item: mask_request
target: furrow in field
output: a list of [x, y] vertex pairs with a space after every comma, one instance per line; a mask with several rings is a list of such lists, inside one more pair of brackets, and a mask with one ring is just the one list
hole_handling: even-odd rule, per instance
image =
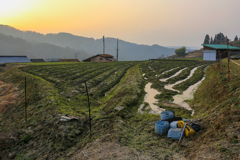
[[122, 68], [117, 71], [111, 76], [104, 81], [102, 82], [98, 85], [90, 90], [90, 93], [93, 94], [94, 97], [98, 97], [105, 96], [105, 93], [115, 86], [118, 82], [119, 83], [122, 78], [128, 69], [132, 66], [134, 65], [129, 65], [127, 66], [126, 66]]
[[[158, 94], [162, 94], [155, 89], [151, 88], [152, 83], [149, 82], [145, 87], [144, 89], [146, 93], [145, 97], [144, 98], [144, 102], [148, 103], [149, 105], [148, 107], [152, 108], [150, 109], [152, 110], [148, 113], [153, 114], [160, 115], [161, 112], [165, 111], [165, 109], [163, 109], [154, 104], [155, 103], [157, 103], [157, 99], [153, 98]], [[143, 103], [142, 106], [141, 104], [138, 110], [141, 114], [142, 112], [143, 114], [142, 109], [144, 105]], [[146, 109], [148, 109], [147, 107]]]
[[171, 84], [176, 83], [176, 82], [187, 78], [189, 75], [192, 69], [200, 65], [200, 64], [195, 65], [197, 64], [189, 66], [187, 67], [189, 68], [187, 68], [181, 72], [182, 73], [178, 75], [167, 80], [168, 83]]
[[193, 68], [190, 73], [188, 77], [182, 80], [175, 82], [177, 83], [172, 84], [168, 84], [164, 86], [165, 89], [174, 91], [179, 93], [179, 91], [175, 89], [173, 89], [174, 86], [179, 84], [183, 82], [188, 80], [188, 79], [192, 77], [193, 74], [197, 69], [198, 68], [201, 66], [196, 66], [198, 67]]
[[[191, 99], [193, 99], [193, 95], [196, 90], [198, 87], [202, 82], [205, 78], [205, 75], [204, 75], [201, 80], [194, 84], [190, 86], [184, 91], [182, 92], [184, 93], [173, 96], [173, 103], [177, 104], [184, 108], [188, 110], [192, 110], [192, 115], [194, 114], [194, 110], [190, 107], [188, 103], [184, 102], [184, 100]], [[204, 73], [207, 67], [203, 66], [205, 67], [204, 69]]]
[[158, 79], [161, 80], [159, 81], [165, 82], [169, 79], [170, 79], [177, 76], [178, 75], [184, 70], [188, 68], [186, 67], [178, 71], [173, 75], [167, 78]]
[[109, 70], [103, 73], [88, 81], [88, 84], [89, 88], [92, 88], [98, 85], [112, 75], [118, 71], [119, 69], [124, 67], [126, 65], [122, 65], [118, 66], [114, 66], [114, 68], [112, 68]]
[[[102, 66], [100, 67], [95, 67], [93, 68], [80, 73], [75, 74], [71, 76], [66, 77], [65, 79], [69, 79], [74, 81], [78, 81], [79, 77], [81, 79], [88, 76], [88, 75], [93, 74], [97, 75], [105, 71], [106, 70], [107, 70], [112, 67], [110, 66], [105, 67], [107, 66]], [[90, 76], [91, 78], [93, 77], [91, 76]], [[88, 78], [85, 79], [88, 80]]]
[[180, 67], [176, 67], [169, 70], [167, 70], [163, 72], [162, 73], [163, 76], [164, 74], [178, 68]]

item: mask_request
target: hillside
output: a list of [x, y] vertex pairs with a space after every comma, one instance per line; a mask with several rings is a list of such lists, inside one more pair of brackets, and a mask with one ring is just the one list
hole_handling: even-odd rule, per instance
[[229, 42], [231, 43], [229, 44], [236, 47], [240, 47], [240, 40], [236, 41]]
[[[102, 38], [98, 39], [88, 38], [80, 36], [76, 36], [68, 33], [64, 33], [52, 34], [52, 33], [44, 35], [36, 32], [28, 31], [21, 31], [12, 27], [4, 25], [0, 25], [0, 33], [7, 35], [12, 35], [10, 36], [21, 38], [30, 42], [41, 43], [46, 43], [62, 47], [68, 47], [75, 50], [84, 52], [90, 54], [90, 55], [101, 54], [103, 50], [103, 45]], [[141, 45], [124, 41], [125, 40], [119, 40], [119, 60], [123, 61], [136, 60], [141, 60], [154, 59], [159, 57], [164, 54], [165, 56], [169, 56], [174, 54], [174, 49], [160, 46], [156, 45], [148, 46], [150, 45]], [[114, 56], [116, 56], [117, 43], [117, 39], [113, 38], [105, 38], [105, 52]]]
[[1, 33], [0, 34], [0, 55], [25, 55], [29, 57], [27, 58], [75, 58], [75, 53], [81, 53], [77, 55], [80, 60], [81, 60], [90, 56], [90, 55], [82, 51], [77, 50], [69, 48], [70, 47], [60, 47], [52, 44], [44, 43], [32, 43], [20, 38], [16, 38], [12, 36], [8, 36]]
[[185, 57], [187, 58], [190, 58], [201, 57], [202, 59], [203, 55], [203, 48], [199, 50], [190, 51], [186, 54], [189, 54]]
[[[206, 78], [194, 94], [194, 99], [189, 101], [191, 106], [195, 111], [194, 117], [190, 117], [189, 110], [171, 107], [177, 115], [193, 119], [203, 119], [199, 122], [203, 129], [194, 136], [189, 138], [184, 137], [181, 146], [177, 146], [177, 140], [168, 139], [164, 136], [157, 135], [154, 130], [154, 123], [160, 119], [159, 115], [147, 114], [138, 114], [138, 109], [143, 100], [145, 93], [143, 89], [148, 81], [153, 82], [155, 88], [162, 89], [163, 84], [156, 75], [174, 67], [178, 64], [182, 64], [182, 68], [186, 66], [191, 68], [206, 63], [193, 61], [160, 61], [138, 62], [104, 63], [91, 64], [85, 63], [69, 65], [37, 66], [25, 66], [7, 65], [7, 68], [1, 67], [0, 80], [5, 81], [0, 83], [0, 89], [7, 90], [0, 97], [4, 96], [5, 104], [10, 103], [9, 96], [13, 97], [14, 101], [0, 110], [0, 156], [4, 159], [32, 159], [36, 158], [45, 159], [92, 159], [96, 158], [109, 159], [187, 159], [191, 160], [206, 159], [240, 159], [239, 149], [240, 145], [240, 119], [239, 96], [240, 98], [239, 66], [230, 62], [230, 82], [227, 81], [227, 60], [223, 59], [222, 63], [216, 63], [208, 67], [206, 71]], [[91, 110], [92, 126], [92, 135], [89, 134], [89, 125], [87, 101], [84, 85], [84, 80], [88, 80]], [[27, 89], [28, 115], [28, 122], [24, 121], [24, 79], [27, 75], [28, 85]], [[180, 88], [186, 88], [187, 83], [194, 83], [200, 79], [199, 74], [203, 75], [203, 65], [197, 74]], [[63, 115], [75, 118], [68, 122], [60, 120]], [[180, 79], [188, 75], [187, 72], [175, 78]], [[167, 95], [166, 91], [162, 90], [165, 95], [168, 100], [171, 95]], [[120, 105], [125, 107], [119, 110], [114, 109]], [[141, 75], [145, 71], [147, 80]], [[175, 68], [171, 74], [181, 68]], [[161, 107], [169, 108], [162, 103]], [[171, 76], [169, 71], [165, 76]], [[154, 70], [160, 66], [161, 70]]]

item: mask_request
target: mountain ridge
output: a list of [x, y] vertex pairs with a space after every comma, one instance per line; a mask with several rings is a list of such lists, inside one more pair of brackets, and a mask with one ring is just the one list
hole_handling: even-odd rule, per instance
[[[31, 31], [22, 31], [13, 27], [6, 25], [0, 25], [0, 33], [23, 39], [29, 42], [34, 43], [47, 43], [51, 45], [54, 45], [65, 48], [68, 47], [77, 51], [81, 51], [86, 53], [90, 55], [102, 54], [103, 49], [102, 38], [98, 39], [90, 38], [74, 35], [70, 33], [63, 32], [55, 33], [42, 34], [37, 32]], [[163, 55], [169, 56], [174, 54], [174, 49], [169, 48], [165, 47], [155, 44], [151, 46], [149, 45], [138, 44], [121, 40], [119, 38], [119, 60], [123, 61], [134, 60], [145, 60], [150, 59], [157, 58]], [[105, 40], [105, 49], [106, 53], [111, 55], [116, 56], [117, 42], [116, 38], [107, 37]]]

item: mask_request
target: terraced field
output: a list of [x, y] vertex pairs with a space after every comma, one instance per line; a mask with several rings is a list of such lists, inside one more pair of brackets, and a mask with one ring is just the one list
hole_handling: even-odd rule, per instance
[[[86, 107], [86, 97], [85, 80], [87, 83], [92, 107], [95, 108], [101, 106], [101, 101], [111, 89], [119, 83], [124, 76], [128, 69], [140, 63], [140, 70], [146, 81], [152, 83], [151, 87], [161, 93], [153, 96], [158, 100], [158, 106], [163, 108], [166, 106], [161, 106], [163, 102], [172, 102], [175, 95], [181, 93], [190, 86], [201, 80], [204, 75], [203, 71], [206, 66], [210, 64], [209, 62], [195, 61], [162, 60], [158, 61], [140, 62], [97, 63], [89, 63], [53, 65], [44, 65], [24, 67], [20, 69], [23, 71], [42, 78], [53, 84], [65, 101], [69, 101], [74, 109], [79, 111]], [[139, 90], [142, 88], [138, 86], [137, 89]]]
[[21, 68], [22, 71], [26, 72], [31, 74], [42, 78], [49, 82], [51, 82], [58, 91], [59, 94], [66, 100], [71, 102], [71, 106], [79, 106], [76, 108], [87, 108], [86, 101], [86, 94], [85, 81], [87, 82], [91, 103], [93, 108], [101, 105], [98, 100], [105, 96], [106, 92], [107, 92], [117, 84], [118, 84], [125, 74], [129, 68], [142, 62], [120, 62], [116, 63], [87, 63], [60, 65], [50, 65], [30, 66]]
[[[168, 102], [174, 102], [173, 96], [180, 94], [187, 89], [188, 89], [189, 86], [193, 85], [198, 82], [203, 78], [204, 74], [204, 70], [207, 66], [211, 64], [213, 62], [193, 61], [180, 61], [174, 60], [170, 61], [164, 60], [159, 61], [152, 61], [148, 63], [142, 64], [141, 67], [142, 74], [144, 75], [145, 79], [152, 83], [151, 87], [155, 89], [160, 93], [154, 96], [158, 100], [152, 103], [159, 106], [161, 108], [171, 109], [175, 110], [176, 109], [170, 107], [166, 107], [166, 104], [171, 104], [167, 106], [173, 106], [175, 105]], [[159, 115], [161, 113], [155, 112]], [[149, 107], [145, 108], [149, 109]], [[185, 108], [189, 108], [191, 107], [187, 107]], [[190, 112], [188, 112], [189, 116]]]

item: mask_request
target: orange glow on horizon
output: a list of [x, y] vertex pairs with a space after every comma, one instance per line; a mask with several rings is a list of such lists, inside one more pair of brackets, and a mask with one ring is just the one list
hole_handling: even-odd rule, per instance
[[[214, 32], [223, 32], [230, 26], [236, 28], [240, 27], [239, 21], [231, 19], [237, 19], [237, 8], [240, 4], [240, 0], [233, 0], [229, 4], [227, 0], [220, 3], [216, 0], [209, 1], [207, 0], [198, 1], [186, 0], [147, 0], [123, 0], [119, 1], [107, 0], [27, 0], [0, 0], [0, 24], [8, 25], [23, 31], [29, 30], [45, 34], [50, 33], [66, 32], [77, 35], [88, 37], [100, 38], [104, 35], [107, 37], [116, 37], [137, 43], [148, 44], [159, 44], [164, 45], [172, 43], [174, 39], [178, 43], [180, 41], [176, 39], [181, 39], [187, 35], [198, 40], [197, 44], [201, 44], [202, 39], [192, 35], [201, 36], [207, 34], [217, 34]], [[224, 10], [230, 8], [229, 12], [218, 12]], [[227, 21], [222, 23], [222, 18]], [[214, 4], [218, 6], [213, 8]], [[204, 12], [200, 9], [204, 8]], [[207, 25], [203, 25], [203, 21]], [[231, 29], [232, 32], [236, 29]]]

